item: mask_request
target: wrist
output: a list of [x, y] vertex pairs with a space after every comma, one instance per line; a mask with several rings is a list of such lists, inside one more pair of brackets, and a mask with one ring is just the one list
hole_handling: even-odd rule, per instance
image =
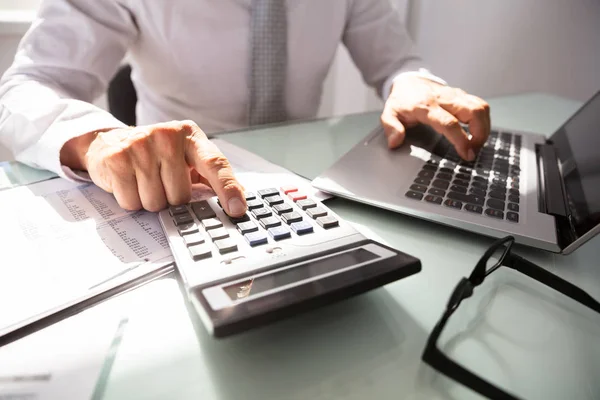
[[94, 131], [71, 139], [64, 144], [60, 152], [60, 160], [61, 164], [75, 170], [87, 171], [86, 154], [91, 144], [97, 136], [98, 131]]

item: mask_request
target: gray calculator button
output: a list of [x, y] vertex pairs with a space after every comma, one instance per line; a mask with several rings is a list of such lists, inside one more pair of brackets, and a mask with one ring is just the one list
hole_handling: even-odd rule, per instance
[[182, 236], [199, 232], [198, 226], [194, 223], [190, 223], [188, 224], [182, 225], [178, 227], [178, 231], [181, 236]]
[[265, 208], [260, 208], [252, 211], [253, 214], [256, 219], [260, 219], [268, 217], [272, 215], [272, 213], [269, 209]]
[[264, 199], [266, 197], [277, 195], [279, 194], [279, 191], [275, 188], [269, 188], [261, 190], [260, 190], [257, 192], [260, 197]]
[[293, 211], [293, 208], [289, 205], [285, 203], [281, 204], [280, 204], [273, 206], [273, 209], [276, 214], [279, 215]]
[[282, 197], [278, 195], [273, 195], [275, 196], [270, 196], [265, 198], [266, 203], [270, 206], [272, 206], [283, 203], [284, 201]]
[[323, 216], [325, 217], [320, 217], [316, 219], [316, 221], [319, 225], [325, 229], [336, 227], [339, 225], [339, 222], [335, 217], [331, 216]]
[[197, 245], [188, 247], [188, 250], [190, 254], [194, 261], [196, 261], [207, 258], [211, 257], [212, 253], [211, 250], [211, 246], [206, 244], [199, 244], [201, 245]]
[[268, 243], [267, 234], [263, 231], [258, 231], [256, 232], [252, 232], [245, 235], [244, 235], [249, 245], [252, 247]]
[[291, 234], [288, 228], [282, 225], [283, 226], [279, 226], [268, 229], [268, 231], [272, 238], [277, 241], [291, 237]]
[[232, 252], [237, 251], [237, 245], [234, 240], [233, 240], [229, 238], [228, 239], [220, 240], [215, 241], [215, 244], [220, 254], [224, 254]]
[[193, 222], [193, 217], [188, 213], [184, 214], [182, 214], [174, 216], [173, 220], [176, 226], [180, 226], [189, 224]]
[[257, 231], [258, 229], [257, 225], [252, 221], [247, 221], [249, 222], [244, 222], [237, 224], [237, 228], [238, 230], [241, 234], [245, 234], [251, 232]]
[[288, 224], [290, 224], [296, 222], [302, 221], [303, 218], [302, 217], [299, 213], [294, 211], [294, 212], [287, 213], [282, 215], [282, 219]]
[[256, 199], [256, 197], [254, 193], [252, 192], [247, 192], [246, 191], [245, 196], [246, 201], [248, 201]]
[[201, 234], [197, 233], [192, 233], [194, 234], [190, 234], [183, 236], [183, 238], [185, 243], [187, 247], [204, 243], [205, 239], [204, 238]]
[[309, 199], [303, 199], [305, 200], [300, 200], [296, 203], [302, 210], [306, 210], [313, 207], [316, 207], [317, 205], [313, 200]]
[[172, 206], [169, 208], [169, 212], [171, 216], [188, 213], [187, 207], [184, 205], [181, 205], [177, 206]]
[[276, 217], [275, 216], [271, 216], [260, 220], [260, 223], [262, 227], [266, 229], [274, 227], [281, 225], [281, 224], [280, 220]]
[[207, 201], [198, 201], [191, 203], [192, 210], [196, 216], [200, 220], [207, 219], [216, 217], [215, 213], [210, 206]]
[[213, 241], [224, 239], [229, 237], [229, 235], [226, 229], [224, 228], [216, 228], [218, 229], [213, 229], [208, 231], [208, 235], [210, 236]]
[[315, 219], [319, 217], [323, 217], [327, 215], [327, 211], [321, 207], [314, 207], [316, 208], [311, 208], [306, 211], [307, 215], [312, 218]]
[[219, 228], [223, 226], [223, 225], [219, 219], [215, 218], [211, 218], [209, 219], [205, 219], [201, 221], [203, 226], [204, 226], [205, 230], [209, 231], [210, 230]]
[[249, 210], [253, 210], [256, 209], [264, 207], [262, 201], [258, 199], [254, 199], [254, 200], [247, 201], [247, 205]]

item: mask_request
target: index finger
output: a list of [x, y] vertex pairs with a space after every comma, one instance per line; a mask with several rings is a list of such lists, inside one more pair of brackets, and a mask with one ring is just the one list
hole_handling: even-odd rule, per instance
[[472, 136], [471, 141], [471, 146], [474, 150], [478, 150], [487, 140], [491, 129], [491, 123], [488, 103], [474, 96], [463, 92], [450, 98], [448, 102], [443, 99], [438, 99], [438, 104], [443, 108], [451, 113], [461, 122], [469, 125], [469, 130]]
[[187, 136], [188, 140], [188, 144], [186, 147], [186, 158], [191, 165], [206, 179], [217, 194], [222, 205], [227, 214], [233, 217], [238, 217], [243, 215], [247, 209], [244, 193], [242, 187], [236, 179], [231, 166], [227, 159], [214, 143], [213, 144], [197, 126], [191, 128], [191, 133]]

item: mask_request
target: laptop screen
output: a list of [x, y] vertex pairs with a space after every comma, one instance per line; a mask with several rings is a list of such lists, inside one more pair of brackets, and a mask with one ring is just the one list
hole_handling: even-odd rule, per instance
[[576, 232], [579, 237], [600, 223], [600, 92], [598, 92], [551, 137], [560, 159], [567, 197], [572, 214]]

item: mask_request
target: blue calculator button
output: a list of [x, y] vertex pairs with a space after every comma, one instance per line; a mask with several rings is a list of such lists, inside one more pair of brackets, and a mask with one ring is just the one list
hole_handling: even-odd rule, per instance
[[292, 229], [296, 234], [301, 235], [311, 233], [313, 232], [313, 227], [310, 222], [306, 221], [299, 221], [301, 222], [296, 222], [291, 224]]
[[262, 244], [266, 244], [268, 241], [267, 237], [265, 233], [261, 231], [257, 231], [259, 232], [254, 232], [248, 233], [244, 235], [250, 246], [254, 247]]
[[273, 227], [267, 230], [273, 239], [277, 241], [291, 237], [291, 233], [290, 233], [289, 229], [284, 226], [276, 226], [278, 227]]

